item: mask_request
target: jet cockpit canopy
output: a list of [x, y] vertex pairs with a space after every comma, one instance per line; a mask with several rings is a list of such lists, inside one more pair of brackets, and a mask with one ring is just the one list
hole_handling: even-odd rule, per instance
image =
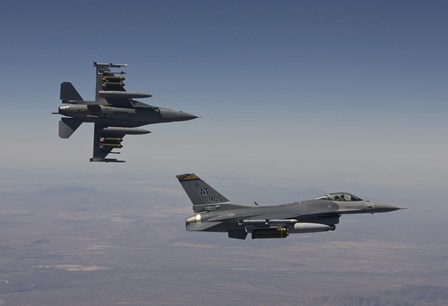
[[363, 201], [362, 199], [352, 194], [344, 192], [336, 192], [338, 193], [333, 193], [323, 196], [316, 198], [317, 200], [321, 200], [340, 201], [352, 202], [357, 201]]

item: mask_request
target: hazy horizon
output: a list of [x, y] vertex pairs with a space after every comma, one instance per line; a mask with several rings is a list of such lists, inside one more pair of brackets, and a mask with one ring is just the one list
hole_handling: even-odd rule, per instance
[[[1, 55], [2, 60], [0, 130], [2, 149], [0, 165], [0, 251], [0, 305], [109, 305], [190, 305], [205, 304], [228, 305], [447, 305], [448, 280], [446, 234], [448, 209], [444, 199], [448, 180], [447, 55], [448, 2], [442, 1], [213, 1], [134, 1], [20, 2], [7, 0], [0, 11]], [[344, 216], [334, 232], [291, 236], [287, 239], [234, 241], [225, 235], [185, 232], [184, 218], [192, 213], [191, 204], [174, 176], [193, 171], [233, 201], [251, 204], [255, 200], [261, 205], [280, 204], [316, 197], [328, 192], [343, 191], [409, 209], [384, 214]], [[121, 164], [91, 163], [93, 124], [83, 124], [68, 140], [58, 138], [58, 122], [59, 90], [60, 82], [71, 81], [85, 100], [94, 99], [95, 62], [128, 63], [126, 90], [153, 94], [145, 103], [185, 111], [202, 117], [193, 121], [145, 126], [152, 134], [125, 137], [121, 158], [128, 162]]]

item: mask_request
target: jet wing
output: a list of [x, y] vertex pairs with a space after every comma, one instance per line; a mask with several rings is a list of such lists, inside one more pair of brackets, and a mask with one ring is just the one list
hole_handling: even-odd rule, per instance
[[112, 152], [113, 149], [118, 148], [118, 149], [123, 147], [121, 143], [123, 138], [127, 134], [119, 131], [106, 131], [105, 126], [95, 123], [94, 133], [93, 150], [93, 157], [89, 160], [92, 162], [123, 162], [125, 161], [114, 159], [106, 158], [107, 155], [111, 153], [119, 154], [119, 152]]
[[118, 154], [121, 152], [114, 152], [113, 149], [119, 149], [123, 147], [121, 143], [124, 136], [128, 134], [133, 135], [138, 135], [147, 134], [151, 132], [144, 129], [138, 128], [122, 127], [118, 127], [106, 126], [95, 122], [94, 132], [93, 151], [93, 157], [89, 160], [92, 162], [124, 162], [124, 161], [115, 159], [105, 158], [109, 154]]
[[[125, 67], [128, 65], [117, 65], [105, 63], [94, 63], [97, 69], [96, 84], [96, 102], [100, 104], [107, 104], [116, 107], [133, 108], [137, 105], [141, 107], [146, 104], [133, 100], [135, 98], [147, 98], [152, 96], [150, 94], [140, 93], [126, 92], [125, 88], [124, 77], [125, 72], [121, 71], [114, 71], [110, 69], [113, 68]], [[153, 106], [147, 106], [151, 108]]]
[[125, 91], [121, 92], [115, 91], [99, 91], [99, 96], [103, 98], [107, 101], [107, 104], [116, 107], [130, 108], [134, 108], [134, 104], [132, 98], [123, 94], [127, 93]]

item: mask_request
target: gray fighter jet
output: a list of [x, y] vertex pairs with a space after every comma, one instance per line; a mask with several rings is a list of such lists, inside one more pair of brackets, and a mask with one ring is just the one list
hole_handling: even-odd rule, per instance
[[125, 135], [137, 135], [151, 133], [146, 129], [136, 128], [145, 125], [158, 123], [191, 120], [197, 118], [197, 116], [184, 112], [150, 105], [134, 100], [138, 98], [150, 98], [150, 94], [131, 92], [126, 92], [124, 88], [125, 72], [121, 71], [112, 71], [111, 69], [127, 67], [126, 64], [99, 63], [93, 62], [96, 69], [96, 88], [95, 101], [85, 101], [70, 82], [61, 83], [60, 97], [62, 104], [55, 114], [65, 115], [59, 123], [59, 137], [68, 139], [83, 122], [94, 122], [94, 130], [93, 156], [89, 161], [94, 162], [125, 162], [117, 159], [105, 158], [110, 153], [120, 154], [111, 150], [122, 148], [122, 140]]
[[251, 206], [236, 204], [230, 201], [194, 174], [184, 174], [176, 176], [193, 204], [194, 215], [186, 218], [186, 230], [191, 231], [227, 232], [229, 238], [244, 239], [250, 232], [252, 239], [267, 238], [286, 238], [289, 234], [302, 233], [333, 231], [341, 216], [346, 214], [375, 213], [395, 211], [401, 208], [393, 206], [361, 199], [351, 194], [343, 192], [329, 194], [315, 199], [274, 206]]

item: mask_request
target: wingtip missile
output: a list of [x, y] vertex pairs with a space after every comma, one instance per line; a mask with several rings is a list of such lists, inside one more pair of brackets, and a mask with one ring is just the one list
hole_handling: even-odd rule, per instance
[[122, 160], [107, 158], [90, 158], [90, 162], [97, 162], [114, 163], [124, 163], [127, 161]]
[[108, 63], [99, 63], [95, 61], [93, 63], [94, 68], [95, 67], [111, 67], [115, 68], [124, 67], [128, 67], [128, 64], [115, 64], [110, 62]]

